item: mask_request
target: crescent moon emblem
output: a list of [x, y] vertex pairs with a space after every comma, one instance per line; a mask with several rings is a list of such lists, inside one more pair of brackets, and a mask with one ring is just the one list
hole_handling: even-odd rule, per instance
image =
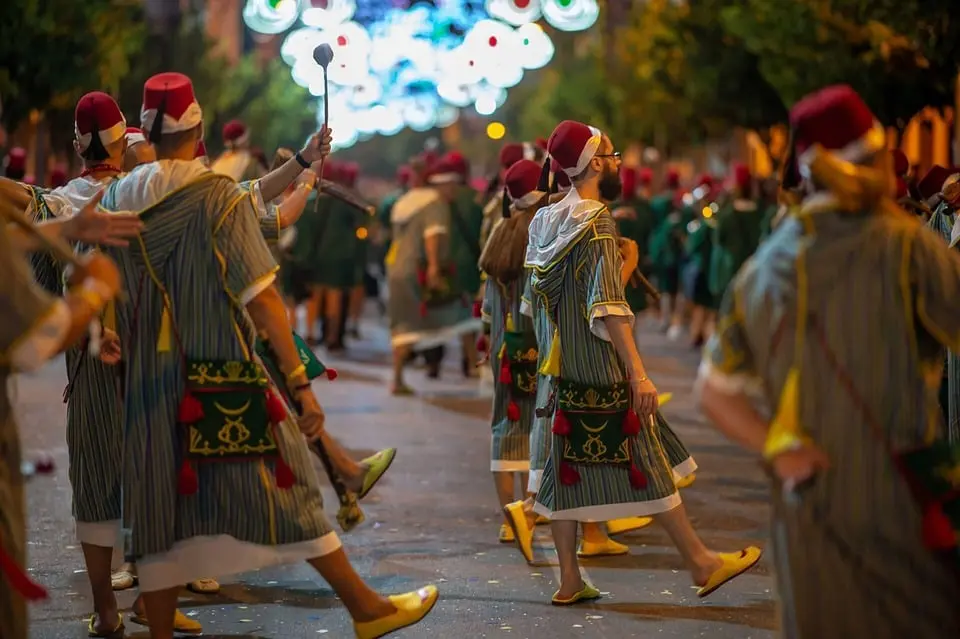
[[604, 422], [602, 425], [596, 428], [590, 428], [584, 424], [580, 424], [587, 432], [592, 433], [599, 433], [603, 431], [607, 426], [608, 422]]
[[234, 416], [243, 415], [250, 406], [252, 400], [248, 400], [241, 408], [233, 410], [227, 409], [217, 402], [214, 402], [214, 406], [224, 414], [230, 416]]

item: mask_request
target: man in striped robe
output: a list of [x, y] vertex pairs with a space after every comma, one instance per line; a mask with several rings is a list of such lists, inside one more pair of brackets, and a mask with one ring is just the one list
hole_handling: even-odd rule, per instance
[[[139, 210], [146, 227], [131, 249], [114, 251], [129, 299], [117, 305], [118, 326], [127, 355], [123, 493], [127, 556], [138, 561], [140, 585], [152, 639], [171, 639], [179, 586], [204, 576], [235, 574], [281, 563], [308, 561], [331, 585], [353, 617], [356, 635], [362, 639], [378, 637], [421, 620], [438, 598], [433, 586], [391, 598], [377, 596], [354, 571], [324, 513], [318, 482], [302, 435], [324, 437], [324, 415], [312, 391], [291, 334], [282, 300], [274, 285], [276, 266], [263, 237], [251, 197], [231, 180], [212, 173], [193, 159], [202, 131], [202, 114], [188, 77], [166, 72], [147, 80], [140, 120], [161, 160], [138, 168], [109, 187], [103, 205], [109, 209]], [[266, 333], [301, 413], [297, 424], [271, 389], [259, 361], [252, 354], [256, 330]], [[195, 313], [204, 308], [202, 322]]]
[[[940, 553], [927, 546], [936, 527], [912, 492], [916, 485], [906, 479], [901, 452], [927, 448], [944, 437], [935, 399], [943, 360], [939, 346], [960, 349], [960, 257], [892, 201], [895, 181], [886, 149], [887, 133], [855, 91], [844, 85], [828, 87], [801, 100], [791, 110], [790, 121], [807, 195], [797, 212], [786, 218], [744, 266], [724, 295], [717, 331], [706, 347], [700, 371], [701, 405], [720, 430], [765, 461], [774, 481], [772, 532], [782, 634], [788, 639], [848, 639], [854, 637], [936, 639], [960, 636], [960, 584], [948, 553], [956, 557], [956, 545]], [[776, 412], [769, 421], [752, 403], [757, 394]]]

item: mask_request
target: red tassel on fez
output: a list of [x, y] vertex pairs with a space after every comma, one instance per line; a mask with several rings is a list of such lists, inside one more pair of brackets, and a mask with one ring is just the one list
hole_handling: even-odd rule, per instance
[[641, 490], [645, 489], [648, 484], [648, 480], [645, 474], [635, 464], [631, 464], [629, 471], [629, 480], [631, 485], [634, 489]]
[[625, 436], [635, 436], [640, 433], [641, 423], [638, 415], [631, 407], [625, 414], [622, 425], [622, 431]]
[[274, 424], [278, 424], [282, 422], [286, 419], [287, 415], [286, 407], [282, 401], [272, 390], [268, 390], [267, 393], [266, 408], [269, 421]]
[[48, 599], [48, 593], [46, 589], [32, 580], [27, 572], [10, 556], [4, 551], [2, 546], [0, 546], [0, 576], [5, 577], [12, 589], [28, 601], [38, 601]]
[[521, 412], [519, 407], [512, 398], [508, 403], [507, 412], [507, 416], [508, 420], [516, 422], [520, 420], [521, 416]]
[[421, 317], [426, 317], [428, 313], [428, 307], [426, 302], [420, 302], [419, 308], [419, 312]]
[[500, 371], [499, 382], [503, 384], [512, 384], [512, 376], [510, 368], [509, 361], [504, 357], [502, 366]]
[[557, 409], [552, 428], [553, 434], [563, 437], [566, 437], [570, 435], [572, 431], [571, 425], [563, 410]]
[[338, 376], [338, 371], [333, 368], [326, 368], [325, 375], [329, 381], [337, 380]]
[[955, 550], [957, 543], [957, 536], [952, 524], [944, 512], [941, 504], [935, 503], [925, 507], [922, 522], [922, 535], [925, 546], [929, 549], [937, 551]]
[[473, 301], [472, 314], [474, 318], [482, 318], [482, 301]]
[[199, 489], [199, 484], [196, 472], [192, 464], [188, 461], [184, 459], [178, 474], [178, 494], [183, 495], [193, 495], [197, 493]]
[[288, 489], [294, 486], [296, 479], [291, 468], [290, 468], [281, 455], [278, 455], [275, 462], [275, 467], [274, 471], [276, 484], [279, 489]]
[[565, 461], [562, 461], [559, 466], [559, 479], [561, 484], [565, 486], [571, 486], [577, 484], [582, 480], [579, 473], [574, 466]]
[[191, 392], [187, 391], [182, 399], [178, 409], [178, 422], [185, 425], [194, 424], [204, 417], [203, 405]]

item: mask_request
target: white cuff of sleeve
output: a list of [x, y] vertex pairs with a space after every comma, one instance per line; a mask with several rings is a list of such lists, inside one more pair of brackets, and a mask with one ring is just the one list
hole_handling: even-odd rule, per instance
[[261, 192], [259, 180], [253, 183], [253, 202], [259, 217], [263, 218], [267, 216], [269, 212]]
[[533, 318], [533, 310], [532, 306], [529, 301], [525, 299], [521, 299], [520, 310], [519, 308], [521, 314], [528, 317]]
[[41, 321], [28, 333], [11, 353], [10, 360], [14, 370], [25, 372], [30, 372], [38, 370], [53, 356], [59, 351], [71, 322], [71, 314], [64, 300], [56, 300]]
[[297, 235], [296, 226], [291, 226], [282, 230], [278, 240], [277, 246], [282, 250], [286, 250], [292, 247], [296, 239]]
[[240, 295], [240, 303], [245, 306], [248, 304], [261, 293], [272, 285], [276, 278], [276, 273], [270, 273], [270, 274], [258, 280], [250, 286], [242, 291]]
[[423, 237], [428, 238], [440, 234], [447, 234], [448, 232], [447, 228], [442, 225], [431, 225], [424, 230]]
[[609, 333], [606, 326], [602, 321], [598, 321], [605, 317], [611, 316], [628, 317], [632, 329], [636, 317], [625, 302], [617, 303], [602, 304], [595, 306], [591, 309], [589, 320], [590, 328], [591, 332], [599, 338], [605, 341], [611, 341]]
[[709, 382], [712, 388], [726, 395], [754, 394], [762, 389], [761, 381], [752, 375], [738, 373], [734, 374], [720, 372], [709, 360], [703, 359], [698, 369], [697, 387], [701, 387], [703, 383]]

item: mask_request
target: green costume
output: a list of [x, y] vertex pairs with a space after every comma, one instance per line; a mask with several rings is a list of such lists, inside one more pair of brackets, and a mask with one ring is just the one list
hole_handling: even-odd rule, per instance
[[362, 266], [358, 269], [358, 256], [362, 254], [365, 242], [358, 237], [358, 229], [365, 225], [366, 221], [356, 209], [338, 199], [324, 198], [321, 203], [325, 203], [323, 217], [314, 239], [313, 257], [311, 261], [316, 283], [322, 286], [338, 289], [349, 289], [362, 283]]
[[[645, 275], [649, 275], [653, 266], [649, 253], [650, 241], [656, 226], [656, 217], [652, 208], [651, 201], [645, 198], [635, 198], [618, 203], [611, 208], [615, 211], [620, 208], [629, 208], [635, 213], [635, 217], [625, 217], [617, 219], [617, 225], [620, 236], [635, 241], [638, 247], [640, 271]], [[626, 288], [626, 297], [632, 311], [637, 312], [645, 310], [648, 306], [646, 294], [642, 288], [629, 285]]]
[[702, 218], [691, 222], [687, 226], [688, 235], [685, 243], [684, 294], [694, 305], [712, 309], [716, 309], [718, 298], [712, 294], [709, 284], [712, 275], [711, 254], [716, 249], [714, 239], [716, 225], [712, 218]]
[[753, 200], [735, 199], [722, 206], [716, 217], [716, 229], [715, 240], [710, 260], [710, 291], [717, 299], [721, 298], [741, 265], [754, 253], [760, 241], [764, 211]]
[[482, 282], [478, 265], [480, 249], [480, 234], [483, 223], [483, 209], [476, 201], [476, 191], [465, 186], [460, 188], [455, 199], [451, 204], [450, 257], [455, 267], [455, 287], [471, 300], [477, 296]]
[[679, 292], [680, 269], [684, 250], [685, 225], [692, 217], [692, 212], [686, 207], [680, 211], [673, 205], [673, 194], [668, 192], [651, 200], [651, 206], [657, 225], [651, 236], [648, 251], [660, 289], [664, 294], [674, 295]]
[[304, 212], [294, 225], [295, 237], [285, 257], [280, 274], [280, 285], [285, 294], [299, 302], [309, 298], [309, 285], [318, 283], [315, 265], [316, 257], [315, 248], [319, 237], [327, 223], [325, 218], [331, 197], [323, 196], [318, 200], [317, 192], [312, 192], [308, 197]]

